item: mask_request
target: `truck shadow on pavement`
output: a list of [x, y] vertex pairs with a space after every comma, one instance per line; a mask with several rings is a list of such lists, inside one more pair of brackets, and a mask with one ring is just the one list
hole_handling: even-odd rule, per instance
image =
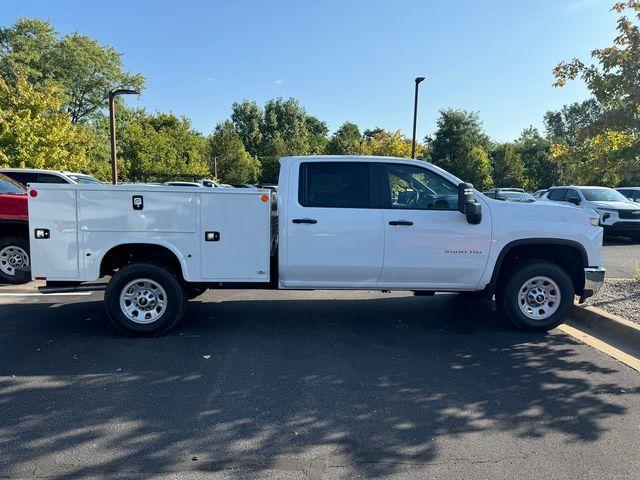
[[624, 423], [623, 416], [640, 398], [637, 382], [612, 381], [612, 376], [634, 379], [624, 368], [562, 334], [527, 334], [510, 329], [487, 302], [463, 300], [454, 294], [430, 298], [358, 294], [356, 298], [316, 299], [283, 299], [273, 292], [238, 292], [222, 303], [190, 303], [185, 324], [165, 337], [149, 339], [122, 338], [106, 325], [101, 303], [93, 300], [63, 303], [0, 304], [0, 475], [47, 475], [54, 478], [142, 473], [205, 472], [233, 469], [244, 478], [263, 478], [268, 470], [301, 471], [318, 477], [333, 468], [332, 478], [342, 469], [373, 478], [386, 477], [404, 465], [447, 464], [464, 472], [473, 462], [524, 462], [534, 449], [545, 449], [544, 438], [551, 435], [561, 444], [587, 450], [606, 433]]

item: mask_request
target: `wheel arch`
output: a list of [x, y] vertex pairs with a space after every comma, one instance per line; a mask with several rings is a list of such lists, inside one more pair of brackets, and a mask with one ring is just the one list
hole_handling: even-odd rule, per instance
[[491, 279], [485, 290], [488, 294], [493, 295], [501, 280], [501, 275], [513, 264], [519, 260], [537, 258], [553, 262], [562, 268], [568, 273], [572, 280], [576, 294], [581, 295], [585, 287], [584, 268], [588, 266], [588, 257], [586, 249], [579, 242], [567, 239], [545, 238], [525, 239], [515, 240], [505, 245], [500, 252], [495, 263]]
[[130, 264], [138, 262], [149, 262], [163, 266], [173, 271], [183, 280], [188, 277], [188, 269], [186, 261], [181, 253], [176, 250], [174, 246], [163, 242], [127, 242], [112, 245], [104, 254], [100, 259], [99, 268], [99, 277], [111, 274], [117, 269]]

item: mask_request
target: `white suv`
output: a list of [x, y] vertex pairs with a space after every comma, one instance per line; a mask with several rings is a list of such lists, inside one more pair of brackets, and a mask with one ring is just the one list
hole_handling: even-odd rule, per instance
[[25, 186], [30, 183], [47, 183], [70, 184], [99, 184], [103, 183], [87, 174], [72, 172], [64, 172], [52, 170], [20, 168], [5, 168], [0, 170], [1, 173], [20, 183]]
[[604, 229], [604, 233], [608, 235], [618, 235], [631, 237], [636, 241], [640, 240], [640, 204], [631, 202], [621, 193], [611, 188], [591, 186], [565, 186], [561, 187], [552, 187], [541, 199], [575, 205], [587, 209], [596, 211], [600, 219], [600, 224]]

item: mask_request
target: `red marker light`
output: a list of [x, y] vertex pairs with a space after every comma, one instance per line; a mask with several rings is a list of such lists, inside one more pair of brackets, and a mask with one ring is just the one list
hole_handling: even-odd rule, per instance
[[34, 198], [37, 197], [38, 193], [37, 190], [30, 190], [29, 193], [30, 196]]
[[262, 195], [261, 198], [262, 202], [268, 202], [269, 200], [269, 199], [268, 195]]

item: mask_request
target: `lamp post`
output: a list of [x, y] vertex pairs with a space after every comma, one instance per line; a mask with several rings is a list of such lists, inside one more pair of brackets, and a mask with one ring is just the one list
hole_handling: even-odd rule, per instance
[[112, 182], [115, 186], [118, 183], [117, 178], [116, 143], [115, 130], [115, 97], [119, 95], [132, 94], [139, 95], [140, 93], [134, 90], [128, 89], [116, 89], [109, 92], [108, 96], [109, 102], [110, 132], [111, 155], [112, 171]]
[[412, 147], [411, 159], [415, 159], [416, 132], [417, 116], [418, 94], [418, 87], [421, 82], [426, 79], [424, 77], [415, 77], [415, 92], [414, 103], [413, 124]]

